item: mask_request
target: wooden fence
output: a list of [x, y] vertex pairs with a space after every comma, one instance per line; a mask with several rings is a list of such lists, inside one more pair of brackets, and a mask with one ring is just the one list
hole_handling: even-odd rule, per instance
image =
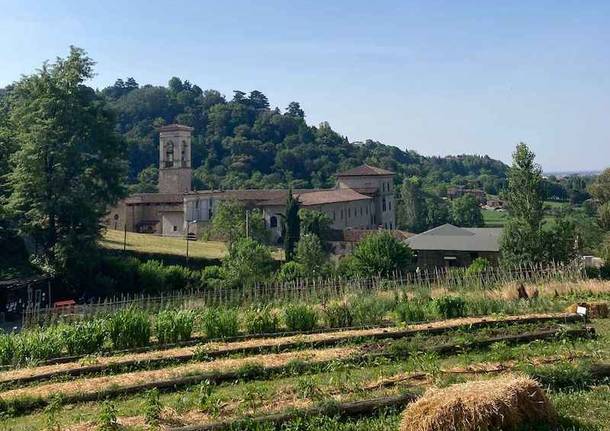
[[510, 283], [521, 283], [525, 284], [576, 281], [582, 280], [586, 276], [581, 263], [575, 262], [566, 264], [534, 265], [525, 265], [509, 269], [495, 267], [489, 268], [479, 273], [472, 273], [464, 269], [440, 269], [410, 273], [396, 273], [389, 277], [351, 278], [302, 279], [289, 282], [270, 282], [237, 288], [221, 287], [211, 287], [203, 289], [190, 289], [172, 292], [158, 296], [127, 294], [99, 300], [92, 303], [71, 306], [64, 308], [51, 308], [29, 307], [23, 312], [23, 327], [62, 320], [74, 320], [110, 314], [127, 307], [137, 307], [153, 313], [169, 308], [193, 308], [205, 306], [246, 306], [250, 304], [280, 303], [297, 301], [314, 302], [323, 302], [348, 295], [368, 294], [385, 291], [404, 292], [414, 291], [423, 292], [441, 288], [457, 292], [467, 290], [487, 290]]

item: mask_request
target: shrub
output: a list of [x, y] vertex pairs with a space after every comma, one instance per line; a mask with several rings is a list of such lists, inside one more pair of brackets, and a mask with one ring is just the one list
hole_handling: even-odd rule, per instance
[[382, 322], [387, 310], [387, 305], [382, 299], [373, 297], [358, 297], [350, 301], [350, 305], [352, 309], [353, 321], [355, 325], [376, 325]]
[[89, 321], [79, 322], [75, 324], [61, 326], [61, 335], [66, 351], [71, 355], [77, 355], [90, 354], [98, 352], [102, 349], [107, 336], [107, 329], [106, 322], [101, 319], [94, 319]]
[[239, 323], [237, 311], [232, 309], [228, 309], [214, 308], [215, 309], [210, 309], [205, 312], [203, 318], [203, 323], [204, 329], [208, 338], [223, 338], [236, 336], [239, 332]]
[[489, 261], [483, 258], [479, 257], [474, 260], [466, 270], [465, 273], [466, 276], [475, 276], [479, 275], [483, 273], [488, 269], [490, 265]]
[[289, 282], [297, 280], [304, 277], [305, 270], [302, 264], [294, 261], [290, 261], [282, 265], [275, 275], [278, 281], [283, 282]]
[[284, 310], [284, 321], [286, 326], [289, 331], [309, 331], [314, 329], [317, 325], [318, 315], [315, 309], [305, 304], [289, 304]]
[[149, 260], [139, 265], [138, 270], [138, 283], [142, 291], [146, 293], [157, 293], [165, 291], [165, 269], [161, 261], [154, 260]]
[[426, 320], [425, 305], [422, 301], [410, 300], [404, 300], [397, 304], [395, 311], [399, 322], [403, 322], [407, 323], [412, 322], [421, 322]]
[[279, 320], [277, 315], [271, 307], [267, 306], [260, 308], [252, 308], [246, 312], [244, 321], [247, 333], [251, 334], [270, 333], [277, 332], [279, 324]]
[[334, 301], [327, 304], [323, 309], [324, 316], [327, 326], [332, 327], [352, 327], [354, 318], [352, 314], [351, 308], [349, 303], [345, 301]]
[[456, 296], [445, 296], [434, 299], [434, 304], [435, 308], [439, 315], [445, 318], [452, 318], [461, 317], [465, 315], [465, 301], [462, 297]]
[[108, 328], [110, 340], [115, 348], [120, 349], [125, 349], [144, 346], [150, 343], [151, 327], [148, 315], [140, 310], [131, 308], [118, 311], [108, 319]]
[[159, 425], [161, 416], [162, 406], [160, 401], [159, 392], [158, 388], [153, 388], [147, 392], [145, 398], [144, 415], [145, 423], [152, 428], [156, 429]]
[[166, 310], [159, 313], [156, 319], [155, 327], [158, 340], [161, 344], [170, 343], [174, 343], [189, 340], [193, 331], [194, 317], [193, 312], [186, 310]]
[[15, 350], [16, 348], [13, 334], [0, 333], [0, 365], [8, 365], [12, 364], [15, 358]]
[[190, 282], [193, 277], [193, 272], [188, 268], [183, 266], [177, 265], [172, 265], [164, 268], [164, 272], [165, 290], [177, 290], [187, 288]]
[[205, 267], [201, 272], [201, 276], [200, 281], [201, 285], [205, 287], [214, 287], [222, 283], [223, 279], [222, 271], [220, 266], [215, 265], [211, 265]]

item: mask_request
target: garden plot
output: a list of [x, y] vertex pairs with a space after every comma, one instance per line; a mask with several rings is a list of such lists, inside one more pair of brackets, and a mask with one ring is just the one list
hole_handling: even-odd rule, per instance
[[298, 335], [249, 339], [231, 342], [210, 342], [198, 345], [114, 356], [91, 358], [85, 360], [11, 370], [0, 373], [0, 384], [17, 384], [54, 378], [63, 375], [76, 376], [91, 373], [101, 372], [123, 367], [152, 367], [170, 362], [184, 362], [199, 358], [212, 358], [239, 353], [249, 353], [273, 350], [289, 350], [308, 347], [319, 347], [360, 340], [393, 339], [427, 334], [431, 335], [458, 330], [482, 328], [497, 325], [513, 325], [531, 323], [540, 323], [557, 321], [569, 323], [579, 321], [580, 317], [575, 314], [558, 313], [503, 317], [496, 316], [476, 318], [461, 318], [400, 327], [373, 328]]
[[[602, 319], [593, 321], [597, 338], [573, 314], [546, 314], [514, 317], [461, 318], [416, 325], [328, 331], [322, 333], [207, 342], [204, 347], [188, 346], [111, 356], [89, 357], [77, 362], [9, 370], [0, 374], [5, 388], [0, 394], [0, 408], [3, 413], [0, 429], [27, 431], [49, 428], [48, 424], [61, 419], [61, 430], [94, 430], [104, 424], [119, 422], [123, 428], [107, 428], [133, 431], [157, 428], [164, 430], [244, 429], [339, 430], [398, 430], [400, 408], [412, 401], [433, 386], [442, 386], [515, 372], [528, 374], [542, 382], [552, 402], [559, 400], [564, 410], [571, 412], [576, 407], [568, 404], [568, 400], [586, 400], [595, 410], [605, 399], [603, 390], [609, 367], [593, 368], [591, 364], [610, 361], [610, 321]], [[103, 367], [88, 374], [68, 376], [66, 370], [84, 368], [92, 365]], [[369, 420], [349, 419], [350, 414], [368, 414]], [[561, 392], [563, 387], [581, 390], [578, 394]], [[342, 413], [343, 419], [329, 418], [338, 412]], [[36, 381], [46, 374], [49, 381]]]

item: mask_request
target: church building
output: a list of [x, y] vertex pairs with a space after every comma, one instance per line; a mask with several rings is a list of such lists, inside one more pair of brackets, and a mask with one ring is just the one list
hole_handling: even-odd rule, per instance
[[[158, 193], [141, 193], [133, 194], [122, 200], [110, 210], [104, 222], [107, 228], [160, 235], [184, 237], [187, 233], [196, 235], [200, 227], [209, 223], [219, 202], [229, 200], [242, 202], [248, 209], [258, 208], [262, 210], [266, 224], [274, 240], [279, 240], [281, 235], [281, 217], [284, 213], [288, 190], [282, 189], [220, 190], [192, 191], [191, 141], [193, 128], [184, 125], [172, 124], [159, 128], [159, 176]], [[293, 195], [299, 201], [300, 207], [324, 212], [332, 221], [331, 227], [336, 230], [359, 229], [396, 229], [393, 172], [368, 165], [363, 165], [337, 174], [336, 188], [328, 189], [311, 189], [293, 190]]]

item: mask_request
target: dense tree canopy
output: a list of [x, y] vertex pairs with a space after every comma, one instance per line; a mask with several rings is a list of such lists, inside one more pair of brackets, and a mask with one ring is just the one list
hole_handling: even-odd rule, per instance
[[397, 181], [415, 175], [421, 178], [427, 187], [434, 188], [441, 184], [462, 184], [486, 189], [489, 193], [498, 193], [505, 181], [506, 165], [486, 156], [423, 157], [412, 151], [405, 151], [370, 140], [353, 144], [332, 129], [327, 122], [313, 127], [305, 122], [306, 114], [298, 102], [291, 102], [283, 112], [277, 108], [272, 108], [268, 99], [262, 92], [255, 90], [250, 92], [236, 91], [230, 100], [216, 90], [204, 90], [188, 81], [172, 77], [167, 87], [146, 85], [141, 86], [132, 78], [120, 79], [112, 86], [103, 89], [101, 93], [116, 111], [118, 119], [117, 129], [125, 138], [129, 145], [129, 178], [135, 183], [139, 173], [152, 164], [156, 164], [158, 156], [156, 126], [176, 122], [194, 127], [193, 152], [194, 181], [197, 188], [244, 188], [285, 187], [291, 182], [295, 188], [328, 187], [334, 184], [333, 174], [365, 162], [395, 171], [398, 175]]
[[451, 208], [451, 219], [453, 224], [462, 227], [482, 227], [484, 223], [482, 214], [479, 203], [475, 197], [469, 194], [456, 198], [452, 203]]
[[9, 130], [0, 133], [3, 137], [8, 134], [16, 147], [11, 162], [11, 170], [8, 176], [10, 192], [8, 207], [17, 218], [20, 230], [35, 240], [51, 269], [61, 272], [78, 267], [88, 262], [87, 252], [93, 252], [100, 232], [99, 222], [110, 204], [114, 203], [124, 192], [122, 185], [124, 146], [114, 131], [114, 114], [107, 108], [106, 101], [83, 83], [93, 76], [93, 61], [80, 49], [72, 47], [69, 56], [50, 64], [46, 64], [35, 74], [22, 78], [8, 94], [9, 115], [5, 125]]

